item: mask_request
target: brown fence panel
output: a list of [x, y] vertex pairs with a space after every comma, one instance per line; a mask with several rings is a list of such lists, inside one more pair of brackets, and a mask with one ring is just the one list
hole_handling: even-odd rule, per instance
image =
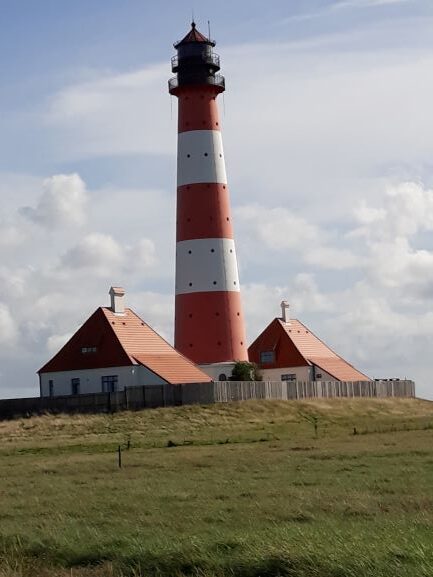
[[182, 393], [182, 404], [210, 404], [215, 402], [216, 398], [215, 382], [206, 382], [204, 383], [189, 383], [180, 385]]
[[164, 385], [158, 385], [154, 386], [143, 387], [144, 395], [144, 407], [149, 408], [155, 408], [164, 406]]

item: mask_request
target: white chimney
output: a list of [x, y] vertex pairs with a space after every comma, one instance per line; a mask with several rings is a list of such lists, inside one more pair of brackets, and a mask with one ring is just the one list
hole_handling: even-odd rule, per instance
[[290, 306], [288, 302], [284, 300], [281, 303], [282, 314], [282, 318], [283, 322], [288, 323], [290, 322], [290, 318], [289, 311]]
[[125, 311], [124, 299], [125, 291], [122, 287], [115, 287], [111, 286], [109, 293], [111, 298], [111, 309], [115, 314], [124, 315]]

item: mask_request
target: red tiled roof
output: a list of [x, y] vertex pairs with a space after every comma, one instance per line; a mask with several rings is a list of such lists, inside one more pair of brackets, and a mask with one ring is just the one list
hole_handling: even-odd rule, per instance
[[117, 315], [109, 308], [102, 308], [103, 312], [123, 348], [130, 358], [132, 363], [138, 363], [144, 365], [169, 383], [176, 384], [191, 382], [210, 382], [211, 378], [201, 370], [192, 362], [177, 351], [130, 309], [125, 309], [125, 315]]
[[179, 384], [195, 382], [210, 382], [211, 378], [198, 368], [198, 367], [175, 351], [175, 354], [157, 355], [150, 355], [146, 354], [138, 355], [134, 357], [137, 362], [146, 367], [166, 381], [172, 384]]
[[[134, 365], [142, 364], [169, 383], [176, 384], [191, 382], [208, 382], [212, 379], [203, 372], [193, 363], [178, 352], [130, 309], [125, 309], [124, 314], [116, 314], [109, 308], [101, 307], [95, 311], [56, 355], [38, 371], [40, 373]], [[83, 353], [83, 349], [94, 348], [95, 351]]]
[[368, 381], [371, 379], [356, 369], [350, 364], [340, 357], [333, 358], [329, 357], [328, 358], [310, 357], [308, 360], [319, 368], [325, 371], [339, 381]]
[[342, 381], [361, 381], [370, 380], [367, 376], [357, 370], [349, 363], [340, 357], [299, 321], [294, 319], [287, 323], [278, 318], [278, 320], [285, 332], [289, 337], [302, 356], [311, 364], [313, 364], [325, 371], [335, 378]]

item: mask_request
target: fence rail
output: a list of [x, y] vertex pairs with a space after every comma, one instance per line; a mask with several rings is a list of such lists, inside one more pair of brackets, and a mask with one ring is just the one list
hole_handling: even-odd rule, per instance
[[358, 398], [415, 397], [415, 383], [411, 381], [394, 380], [396, 381], [361, 381], [355, 382], [333, 381], [293, 382], [281, 381], [274, 382], [266, 381], [219, 381], [207, 383], [193, 383], [177, 385], [168, 385], [129, 387], [115, 393], [102, 393], [48, 397], [42, 397], [0, 400], [0, 419], [7, 419], [16, 417], [47, 413], [87, 413], [114, 412], [124, 410], [139, 410], [145, 408], [197, 404], [207, 404], [258, 399], [289, 400], [320, 398]]

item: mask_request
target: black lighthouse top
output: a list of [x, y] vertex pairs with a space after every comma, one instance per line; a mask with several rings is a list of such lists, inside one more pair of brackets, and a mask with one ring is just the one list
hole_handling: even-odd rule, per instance
[[215, 42], [206, 37], [198, 31], [194, 22], [192, 22], [191, 29], [182, 40], [174, 44], [178, 54], [171, 59], [172, 71], [178, 75], [169, 80], [169, 92], [176, 95], [181, 87], [193, 85], [211, 85], [217, 87], [218, 92], [224, 91], [225, 83], [224, 78], [221, 74], [216, 74], [220, 69], [220, 60], [218, 55], [212, 52]]

